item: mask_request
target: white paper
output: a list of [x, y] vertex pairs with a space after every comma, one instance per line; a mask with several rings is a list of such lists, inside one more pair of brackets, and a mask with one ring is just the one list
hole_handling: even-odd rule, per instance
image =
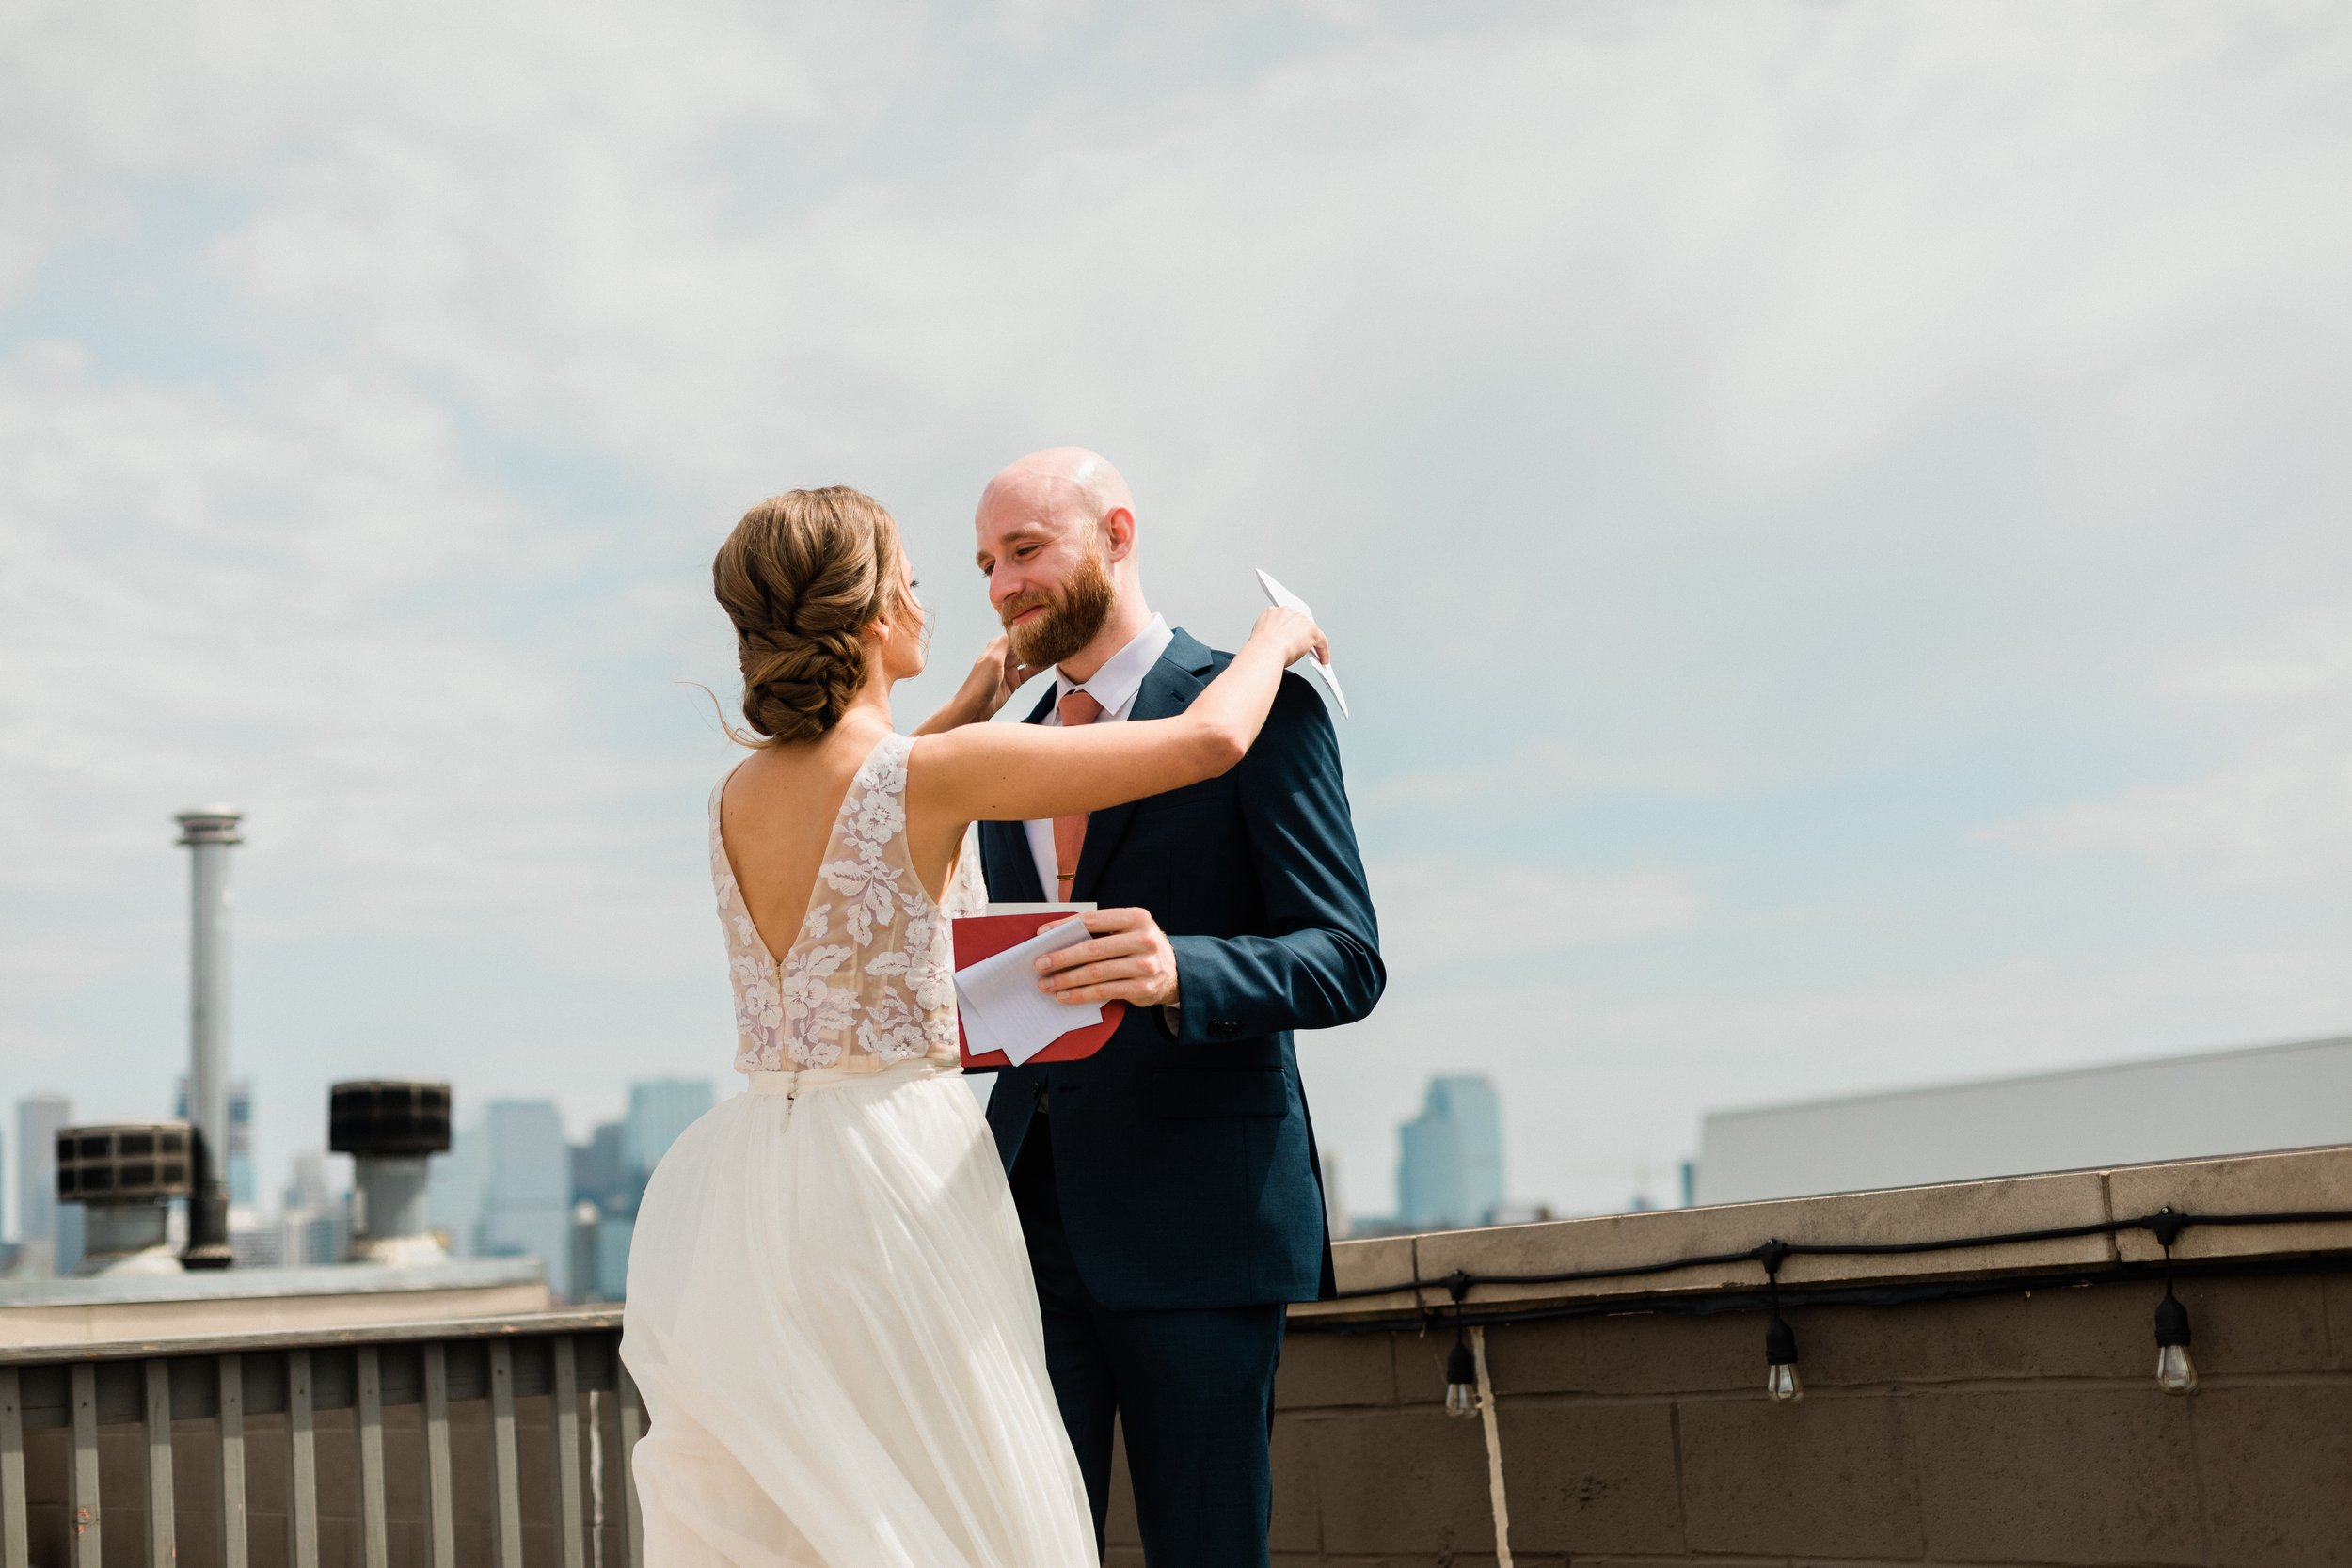
[[1073, 919], [1049, 927], [1033, 938], [956, 971], [954, 978], [961, 1022], [975, 1052], [1002, 1051], [1014, 1065], [1023, 1064], [1064, 1034], [1103, 1021], [1100, 1004], [1077, 1005], [1060, 1003], [1039, 990], [1036, 958], [1086, 940], [1089, 933], [1082, 920]]
[[[1313, 612], [1309, 605], [1261, 569], [1256, 574], [1270, 601], [1277, 606], [1293, 609], [1313, 620]], [[1353, 717], [1330, 662], [1310, 653], [1304, 661], [1310, 664], [1322, 679], [1344, 716]]]
[[969, 1052], [974, 1057], [986, 1055], [1003, 1049], [996, 1037], [990, 1030], [977, 1009], [964, 1006], [960, 985], [958, 989], [959, 1018]]

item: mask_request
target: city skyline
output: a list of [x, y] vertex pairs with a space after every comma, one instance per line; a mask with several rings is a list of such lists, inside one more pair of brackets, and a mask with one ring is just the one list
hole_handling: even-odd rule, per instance
[[[712, 1080], [662, 1077], [626, 1085], [627, 1109], [619, 1119], [592, 1126], [585, 1140], [574, 1142], [553, 1100], [499, 1099], [460, 1116], [453, 1147], [428, 1164], [428, 1212], [455, 1257], [527, 1254], [547, 1262], [550, 1285], [560, 1292], [585, 1291], [593, 1299], [619, 1299], [636, 1206], [653, 1166], [688, 1125], [716, 1101]], [[345, 1261], [354, 1231], [352, 1168], [340, 1157], [310, 1147], [292, 1153], [285, 1183], [233, 1205], [230, 1241], [240, 1269]], [[0, 1135], [0, 1157], [16, 1148], [12, 1191], [39, 1195], [27, 1224], [0, 1202], [0, 1240], [19, 1249], [0, 1261], [0, 1274], [34, 1277], [72, 1272], [79, 1259], [81, 1206], [56, 1202], [52, 1149], [57, 1129], [87, 1124], [67, 1097], [35, 1093], [14, 1104], [8, 1134]], [[232, 1105], [247, 1101], [250, 1086], [241, 1079], [232, 1086]], [[583, 1237], [580, 1228], [583, 1203], [594, 1212], [595, 1229]], [[183, 1225], [175, 1215], [172, 1245], [184, 1244]], [[234, 1124], [248, 1137], [250, 1117]], [[173, 1089], [184, 1103], [184, 1080]], [[0, 1179], [0, 1197], [12, 1188]]]
[[[34, 1171], [50, 1169], [50, 1158], [43, 1150], [58, 1126], [123, 1121], [183, 1120], [184, 1085], [175, 1079], [172, 1089], [155, 1101], [165, 1109], [142, 1108], [132, 1096], [116, 1096], [106, 1102], [121, 1107], [118, 1112], [75, 1111], [75, 1097], [43, 1088], [3, 1101], [8, 1118], [0, 1144], [0, 1242], [46, 1238], [47, 1230], [27, 1236], [25, 1201], [29, 1192], [39, 1214], [53, 1215], [57, 1205], [51, 1185], [32, 1180]], [[347, 1191], [350, 1167], [347, 1158], [326, 1150], [326, 1107], [322, 1101], [315, 1132], [307, 1140], [294, 1136], [272, 1141], [284, 1159], [277, 1168], [291, 1185], [305, 1162], [320, 1162], [331, 1191]], [[636, 1091], [700, 1088], [707, 1097], [712, 1092], [712, 1079], [660, 1078], [621, 1083], [613, 1091], [620, 1114], [605, 1121], [591, 1116], [578, 1130], [584, 1140], [611, 1128], [615, 1137], [628, 1123], [628, 1107]], [[268, 1178], [262, 1163], [241, 1147], [235, 1170], [246, 1185], [236, 1199], [239, 1205], [273, 1212], [282, 1206], [284, 1184]], [[567, 1148], [580, 1146], [573, 1136], [575, 1122], [559, 1101], [548, 1101], [558, 1112]], [[232, 1091], [232, 1105], [248, 1106], [252, 1085], [240, 1076]], [[236, 1125], [249, 1139], [255, 1125], [248, 1112]], [[25, 1137], [28, 1125], [43, 1130], [38, 1138]], [[41, 1107], [37, 1120], [26, 1120], [28, 1109]]]

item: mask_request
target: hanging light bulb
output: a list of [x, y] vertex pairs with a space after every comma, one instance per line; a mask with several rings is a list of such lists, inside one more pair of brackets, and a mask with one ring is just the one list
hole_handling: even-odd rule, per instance
[[1804, 1398], [1804, 1385], [1798, 1370], [1798, 1352], [1793, 1331], [1775, 1308], [1767, 1333], [1767, 1392], [1775, 1402], [1796, 1403]]
[[1456, 1340], [1448, 1356], [1446, 1411], [1451, 1418], [1467, 1419], [1478, 1416], [1480, 1408], [1476, 1358], [1470, 1345], [1460, 1312], [1473, 1282], [1467, 1271], [1455, 1270], [1445, 1281], [1454, 1307]]
[[2156, 1339], [2159, 1349], [2156, 1378], [2159, 1388], [2169, 1394], [2185, 1396], [2194, 1393], [2198, 1386], [2198, 1375], [2190, 1352], [2191, 1329], [2185, 1307], [2176, 1299], [2169, 1283], [2167, 1292], [2157, 1306], [2155, 1316]]
[[1469, 1345], [1457, 1333], [1457, 1341], [1448, 1355], [1446, 1409], [1448, 1416], [1458, 1418], [1472, 1418], [1480, 1413], [1474, 1356]]

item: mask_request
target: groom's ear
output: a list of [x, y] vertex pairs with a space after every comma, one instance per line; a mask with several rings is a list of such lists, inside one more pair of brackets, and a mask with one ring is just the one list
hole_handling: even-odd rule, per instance
[[1113, 562], [1124, 560], [1134, 551], [1136, 534], [1136, 520], [1131, 510], [1125, 507], [1114, 507], [1104, 517], [1106, 556]]

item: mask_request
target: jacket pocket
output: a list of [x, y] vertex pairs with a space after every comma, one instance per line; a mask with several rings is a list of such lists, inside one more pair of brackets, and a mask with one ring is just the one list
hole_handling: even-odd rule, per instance
[[1287, 1091], [1284, 1072], [1278, 1069], [1195, 1069], [1161, 1070], [1153, 1077], [1152, 1113], [1160, 1117], [1280, 1117], [1287, 1113]]

